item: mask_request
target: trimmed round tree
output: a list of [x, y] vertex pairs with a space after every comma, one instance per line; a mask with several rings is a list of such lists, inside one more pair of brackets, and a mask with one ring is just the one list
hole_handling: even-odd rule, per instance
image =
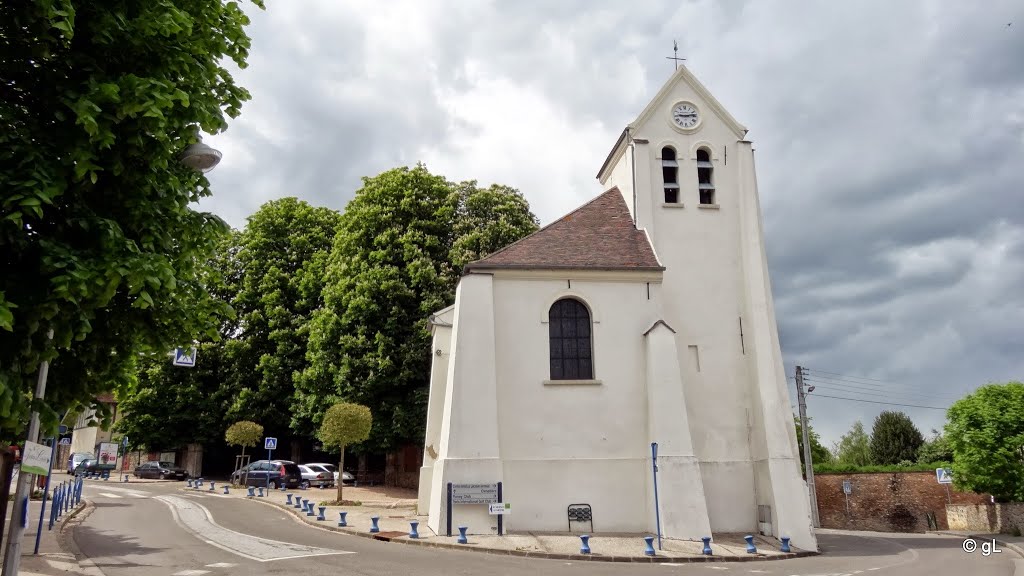
[[[225, 439], [229, 445], [241, 446], [242, 450], [242, 459], [244, 460], [245, 453], [244, 452], [246, 447], [253, 447], [257, 446], [264, 433], [263, 426], [251, 421], [239, 421], [229, 427], [225, 433]], [[248, 479], [246, 478], [243, 483]]]
[[343, 501], [342, 493], [343, 485], [345, 447], [364, 441], [369, 437], [372, 424], [372, 417], [370, 409], [365, 406], [353, 403], [341, 402], [333, 405], [326, 411], [318, 435], [326, 450], [337, 449], [340, 453], [338, 468], [339, 474], [337, 485], [337, 501], [340, 505]]

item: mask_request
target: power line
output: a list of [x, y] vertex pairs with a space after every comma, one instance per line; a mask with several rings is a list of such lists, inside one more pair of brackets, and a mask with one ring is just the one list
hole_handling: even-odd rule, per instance
[[872, 379], [864, 379], [883, 383], [886, 385], [860, 381], [857, 377], [838, 375], [838, 377], [828, 376], [821, 376], [817, 374], [833, 374], [825, 372], [808, 370], [811, 376], [820, 380], [829, 381], [833, 383], [854, 384], [861, 386], [885, 390], [902, 389], [912, 392], [917, 392], [929, 395], [935, 395], [934, 391], [927, 387], [902, 384]]
[[865, 377], [855, 376], [851, 376], [837, 373], [814, 369], [810, 369], [805, 367], [804, 370], [810, 372], [816, 372], [824, 374], [846, 378], [850, 378], [863, 380], [867, 380], [876, 382], [892, 384], [892, 382], [890, 381], [883, 380]]
[[822, 380], [815, 378], [805, 378], [805, 381], [812, 382], [822, 387], [832, 387], [850, 392], [872, 395], [899, 396], [906, 397], [910, 399], [921, 399], [942, 398], [954, 400], [960, 398], [960, 396], [947, 394], [905, 391], [894, 391], [890, 389], [865, 387], [828, 380]]
[[810, 397], [839, 399], [853, 401], [868, 403], [889, 405], [905, 407], [911, 407], [928, 409], [941, 410], [945, 411], [947, 408], [909, 404], [896, 403], [853, 398], [832, 396], [826, 395], [814, 394]]

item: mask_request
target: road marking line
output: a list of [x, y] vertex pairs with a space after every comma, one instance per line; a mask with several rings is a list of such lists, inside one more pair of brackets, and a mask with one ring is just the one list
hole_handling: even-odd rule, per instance
[[236, 566], [236, 564], [223, 562], [217, 562], [219, 563], [209, 564], [205, 566], [207, 567], [218, 568], [228, 568]]
[[168, 506], [176, 523], [206, 543], [245, 558], [262, 562], [331, 555], [353, 554], [356, 552], [329, 549], [262, 538], [242, 533], [222, 527], [215, 522], [209, 510], [196, 502], [175, 496], [164, 495], [155, 498]]
[[115, 494], [107, 492], [100, 492], [99, 495], [109, 498], [118, 499], [122, 498], [122, 496]]
[[208, 573], [211, 571], [203, 570], [185, 570], [174, 573], [172, 576], [200, 576]]

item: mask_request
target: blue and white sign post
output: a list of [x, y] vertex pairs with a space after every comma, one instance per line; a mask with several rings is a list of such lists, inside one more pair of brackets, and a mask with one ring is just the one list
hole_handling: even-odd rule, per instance
[[952, 472], [950, 468], [936, 468], [937, 483], [945, 485], [947, 496], [947, 502], [951, 505], [951, 497], [949, 489], [949, 485], [953, 483]]
[[[277, 441], [276, 437], [265, 437], [265, 448], [268, 452], [268, 461], [272, 460], [272, 451], [276, 449]], [[270, 474], [269, 469], [267, 473], [266, 487], [269, 492], [269, 478]], [[282, 482], [285, 480], [282, 478]]]
[[194, 346], [193, 348], [175, 348], [172, 364], [175, 366], [184, 367], [194, 367], [197, 359], [197, 350]]
[[652, 457], [652, 467], [654, 494], [655, 500], [656, 523], [658, 539], [658, 549], [662, 550], [662, 543], [660, 521], [660, 509], [658, 499], [658, 493], [657, 476], [658, 468], [657, 463], [658, 445], [655, 441], [651, 443]]

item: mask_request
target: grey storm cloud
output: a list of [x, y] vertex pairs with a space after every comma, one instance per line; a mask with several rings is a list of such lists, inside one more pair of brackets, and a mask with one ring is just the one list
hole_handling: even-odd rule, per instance
[[[830, 444], [860, 418], [868, 427], [881, 409], [905, 410], [925, 433], [943, 424], [943, 411], [871, 402], [943, 407], [986, 382], [1024, 378], [1024, 79], [1024, 5], [1017, 0], [988, 1], [982, 10], [970, 3], [939, 2], [651, 1], [396, 2], [368, 8], [366, 3], [331, 1], [296, 3], [270, 0], [265, 11], [252, 10], [250, 67], [234, 74], [253, 96], [227, 132], [208, 139], [225, 153], [224, 163], [209, 175], [216, 195], [201, 204], [238, 226], [266, 200], [293, 196], [341, 210], [366, 176], [430, 157], [488, 184], [495, 181], [519, 186], [546, 224], [599, 191], [594, 175], [618, 135], [671, 74], [673, 40], [690, 68], [750, 132], [754, 144], [780, 339], [789, 377], [797, 363], [809, 368], [818, 387], [808, 403], [815, 428]], [[502, 90], [514, 90], [525, 111], [498, 106]], [[526, 126], [521, 115], [532, 113], [558, 125]]]

